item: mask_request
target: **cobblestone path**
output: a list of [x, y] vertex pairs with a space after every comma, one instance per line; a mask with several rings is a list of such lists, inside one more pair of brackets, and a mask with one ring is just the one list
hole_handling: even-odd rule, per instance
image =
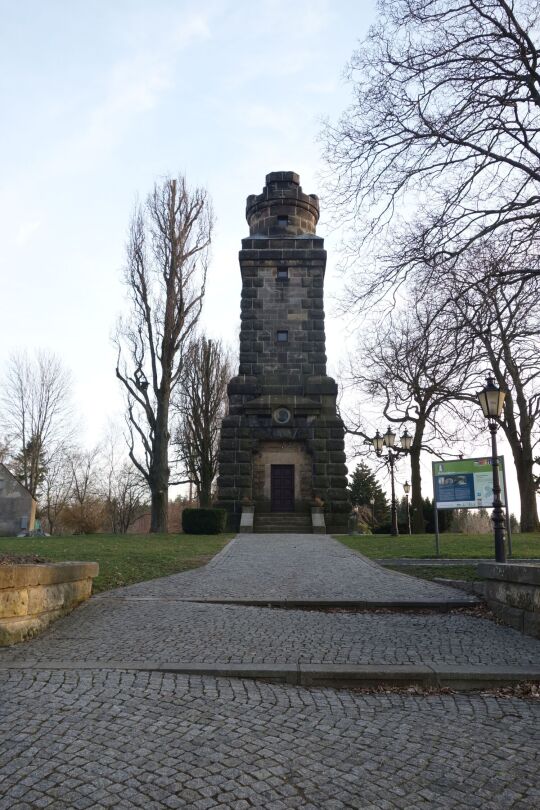
[[0, 650], [0, 665], [12, 662], [142, 662], [146, 661], [166, 663], [183, 662], [293, 663], [416, 664], [424, 663], [507, 665], [540, 664], [540, 641], [485, 619], [463, 614], [358, 613], [291, 610], [154, 600], [120, 600], [112, 599], [94, 599], [70, 616], [56, 623], [44, 635], [30, 643]]
[[311, 663], [523, 665], [540, 663], [540, 642], [466, 612], [330, 612], [208, 603], [204, 599], [273, 598], [407, 600], [431, 602], [453, 597], [454, 591], [381, 569], [328, 538], [254, 536], [237, 538], [205, 568], [100, 595], [31, 642], [0, 651], [0, 810], [60, 810], [156, 808], [304, 810], [454, 808], [533, 810], [540, 806], [539, 773], [540, 701], [472, 694], [366, 694], [346, 690], [305, 688], [246, 680], [138, 671], [134, 664], [215, 663]]
[[361, 600], [374, 602], [396, 600], [422, 602], [428, 607], [431, 602], [459, 602], [468, 597], [456, 590], [385, 569], [328, 536], [297, 534], [247, 534], [238, 536], [206, 566], [192, 571], [115, 590], [111, 595], [120, 598], [127, 596], [221, 600], [247, 599], [260, 600]]
[[533, 810], [540, 806], [537, 761], [540, 733], [537, 708], [529, 701], [465, 695], [417, 696], [397, 694], [365, 695], [327, 689], [311, 690], [245, 681], [137, 673], [84, 672], [54, 673], [39, 671], [33, 673], [1, 673], [3, 746], [0, 809], [5, 810], [40, 808], [78, 810], [184, 808], [227, 810], [302, 808], [306, 810], [456, 808]]

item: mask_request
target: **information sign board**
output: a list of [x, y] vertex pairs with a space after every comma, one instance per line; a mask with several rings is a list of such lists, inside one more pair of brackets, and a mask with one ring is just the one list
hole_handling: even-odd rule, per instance
[[[484, 508], [492, 506], [493, 500], [493, 478], [491, 457], [473, 459], [464, 459], [432, 462], [435, 505], [435, 509], [470, 508]], [[501, 489], [501, 501], [504, 506], [506, 502], [504, 487], [504, 459], [501, 455], [498, 460]]]

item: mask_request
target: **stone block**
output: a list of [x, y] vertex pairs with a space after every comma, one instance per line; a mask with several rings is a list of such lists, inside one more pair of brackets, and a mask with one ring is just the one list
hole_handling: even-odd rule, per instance
[[4, 589], [0, 594], [0, 619], [18, 616], [25, 616], [28, 612], [28, 589], [23, 587], [18, 588]]
[[218, 485], [221, 491], [222, 490], [231, 488], [235, 486], [235, 469], [233, 464], [232, 468], [228, 465], [226, 470], [221, 470], [218, 479]]
[[52, 564], [2, 566], [0, 570], [2, 581], [0, 591], [0, 646], [10, 645], [34, 636], [55, 619], [67, 613], [91, 595], [92, 580], [98, 573], [98, 564], [91, 562], [69, 562]]
[[330, 487], [327, 491], [329, 499], [333, 502], [348, 501], [347, 489], [343, 488]]
[[523, 632], [526, 634], [540, 639], [540, 612], [523, 611]]
[[331, 476], [341, 476], [343, 479], [347, 474], [347, 468], [344, 464], [328, 463], [328, 474]]
[[477, 565], [477, 572], [483, 579], [505, 581], [516, 583], [527, 584], [540, 587], [540, 565], [536, 564], [508, 563], [496, 563], [486, 562]]
[[95, 577], [100, 569], [96, 562], [61, 562], [63, 563], [39, 564], [28, 564], [6, 565], [0, 566], [0, 595], [3, 589], [39, 585], [54, 584], [58, 582], [66, 582]]
[[310, 445], [315, 452], [324, 452], [326, 449], [326, 443], [324, 439], [319, 438], [313, 439], [310, 443]]
[[30, 639], [34, 637], [44, 630], [52, 621], [63, 616], [64, 612], [60, 610], [47, 613], [42, 616], [25, 616], [9, 618], [0, 620], [0, 647], [5, 646], [10, 646]]
[[222, 418], [222, 428], [232, 427], [236, 427], [240, 425], [241, 421], [241, 417], [234, 415], [228, 415]]
[[65, 608], [70, 608], [90, 597], [92, 586], [92, 579], [73, 582], [59, 583], [51, 585], [30, 587], [28, 590], [28, 614], [32, 615]]
[[494, 600], [520, 609], [540, 612], [540, 589], [532, 586], [500, 581], [486, 580], [485, 589], [486, 598], [490, 600]]
[[237, 443], [234, 437], [226, 437], [222, 436], [220, 443], [220, 456], [223, 451], [233, 450], [236, 449]]
[[491, 610], [493, 611], [494, 615], [506, 624], [511, 627], [522, 632], [523, 630], [523, 611], [517, 608], [511, 607], [501, 602], [495, 600], [491, 600], [487, 596], [486, 601]]
[[327, 449], [330, 451], [344, 451], [344, 439], [327, 439]]
[[221, 483], [221, 478], [218, 478], [219, 498], [219, 502], [230, 501], [235, 501], [239, 497], [239, 493], [238, 489], [234, 486], [230, 485], [229, 480], [225, 484]]
[[350, 502], [347, 497], [340, 501], [334, 501], [332, 504], [332, 513], [346, 516], [345, 520], [347, 521], [351, 508]]

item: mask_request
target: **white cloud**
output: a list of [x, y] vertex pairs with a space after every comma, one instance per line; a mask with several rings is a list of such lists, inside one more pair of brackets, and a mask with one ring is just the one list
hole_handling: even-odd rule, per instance
[[30, 242], [34, 234], [38, 231], [42, 224], [40, 220], [32, 220], [20, 223], [17, 229], [15, 237], [15, 243], [19, 246], [24, 246]]

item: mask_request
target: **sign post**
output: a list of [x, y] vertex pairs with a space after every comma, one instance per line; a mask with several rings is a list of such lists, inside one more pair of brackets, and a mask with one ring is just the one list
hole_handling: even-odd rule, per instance
[[434, 502], [434, 523], [435, 533], [436, 555], [438, 557], [440, 557], [440, 539], [438, 519], [438, 511], [437, 506]]
[[[436, 538], [437, 550], [439, 546], [439, 537], [437, 513], [437, 509], [455, 509], [484, 508], [493, 506], [493, 474], [491, 457], [482, 458], [436, 461], [432, 462]], [[505, 507], [508, 527], [509, 521], [506, 497], [506, 485], [504, 461], [504, 456], [498, 456], [499, 466], [502, 473], [502, 484], [501, 501]], [[508, 530], [509, 544], [509, 551], [511, 555], [511, 536]]]

